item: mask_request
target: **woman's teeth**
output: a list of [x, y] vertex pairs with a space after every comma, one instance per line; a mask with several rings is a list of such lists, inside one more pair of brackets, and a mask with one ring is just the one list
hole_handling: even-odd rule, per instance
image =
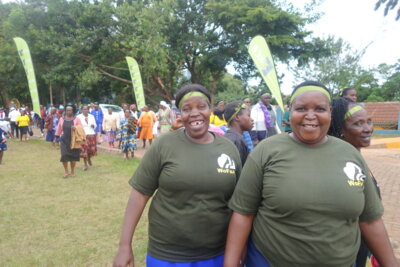
[[204, 122], [202, 121], [194, 121], [189, 123], [191, 124], [189, 125], [194, 126], [200, 125]]

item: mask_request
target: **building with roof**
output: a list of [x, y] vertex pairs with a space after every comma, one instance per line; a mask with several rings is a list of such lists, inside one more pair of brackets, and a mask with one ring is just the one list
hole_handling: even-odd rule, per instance
[[393, 130], [397, 131], [400, 130], [399, 122], [400, 118], [400, 102], [363, 102], [364, 107], [372, 117], [373, 122], [375, 130]]

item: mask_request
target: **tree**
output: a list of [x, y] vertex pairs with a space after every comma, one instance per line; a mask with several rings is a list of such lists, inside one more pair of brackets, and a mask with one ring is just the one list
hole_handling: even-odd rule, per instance
[[358, 91], [359, 102], [365, 100], [373, 88], [378, 88], [378, 81], [375, 75], [376, 71], [373, 69], [365, 69], [360, 64], [360, 60], [363, 54], [355, 50], [346, 42], [342, 39], [335, 39], [333, 36], [328, 37], [326, 44], [330, 51], [330, 55], [318, 59], [313, 59], [302, 68], [297, 67], [292, 69], [295, 77], [296, 83], [306, 80], [316, 80], [326, 85], [333, 95], [338, 95], [341, 88], [352, 87], [356, 88]]
[[[377, 3], [376, 1], [375, 10], [377, 10], [383, 5], [386, 3], [386, 5], [384, 8], [384, 16], [385, 16], [399, 4], [399, 1], [397, 0], [378, 0], [378, 2]], [[397, 11], [396, 20], [399, 20], [400, 18], [400, 6], [399, 6]]]
[[[247, 52], [247, 45], [253, 36], [260, 34], [266, 37], [276, 58], [281, 61], [292, 59], [302, 65], [313, 56], [317, 58], [326, 52], [323, 40], [311, 38], [311, 32], [305, 30], [305, 26], [316, 18], [312, 12], [304, 14], [294, 9], [290, 5], [282, 6], [279, 1], [253, 0], [146, 0], [132, 1], [114, 0], [98, 1], [76, 0], [72, 1], [60, 0], [25, 0], [27, 2], [0, 4], [2, 42], [0, 48], [0, 57], [9, 53], [12, 46], [10, 40], [17, 35], [24, 38], [30, 46], [36, 73], [41, 101], [47, 103], [49, 98], [49, 87], [53, 90], [55, 104], [72, 100], [79, 102], [83, 100], [134, 101], [129, 73], [124, 56], [132, 56], [139, 62], [146, 98], [154, 103], [161, 99], [173, 99], [177, 89], [186, 82], [194, 82], [203, 84], [211, 91], [212, 95], [217, 95], [220, 85], [226, 74], [226, 65], [233, 64], [239, 72], [239, 78], [244, 81], [256, 74], [255, 69]], [[23, 76], [23, 69], [18, 64], [10, 65], [2, 79], [16, 83], [13, 87], [13, 94], [27, 102], [29, 97], [14, 88], [25, 88], [27, 83], [22, 79], [16, 79], [15, 72]], [[18, 56], [14, 53], [15, 58], [7, 62], [17, 62]]]

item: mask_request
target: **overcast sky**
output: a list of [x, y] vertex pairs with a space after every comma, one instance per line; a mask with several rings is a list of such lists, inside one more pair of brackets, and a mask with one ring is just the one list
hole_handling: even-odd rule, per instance
[[[385, 17], [383, 15], [383, 6], [377, 11], [374, 10], [376, 0], [325, 0], [316, 10], [325, 13], [316, 23], [308, 26], [307, 28], [313, 31], [315, 36], [326, 37], [329, 35], [333, 35], [337, 37], [341, 37], [346, 41], [350, 43], [354, 49], [360, 51], [366, 47], [370, 42], [373, 42], [367, 49], [361, 60], [362, 65], [366, 67], [370, 67], [378, 65], [381, 63], [394, 64], [400, 57], [400, 21], [395, 21], [395, 15], [397, 8]], [[294, 85], [289, 73], [285, 73], [286, 78], [281, 88], [284, 94], [290, 94]], [[297, 7], [301, 8], [308, 0], [290, 1]]]

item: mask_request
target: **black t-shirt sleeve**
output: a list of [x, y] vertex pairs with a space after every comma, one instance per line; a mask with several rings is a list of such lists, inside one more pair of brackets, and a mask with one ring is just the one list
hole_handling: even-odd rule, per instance
[[156, 140], [146, 153], [140, 163], [138, 168], [130, 180], [129, 183], [133, 188], [142, 193], [151, 197], [159, 185], [159, 178], [162, 167], [161, 155], [159, 149], [160, 142]]
[[241, 136], [238, 136], [234, 134], [228, 132], [225, 136], [226, 138], [232, 142], [236, 147], [239, 153], [241, 161], [242, 166], [244, 166], [245, 163], [248, 155], [249, 153], [247, 146]]

